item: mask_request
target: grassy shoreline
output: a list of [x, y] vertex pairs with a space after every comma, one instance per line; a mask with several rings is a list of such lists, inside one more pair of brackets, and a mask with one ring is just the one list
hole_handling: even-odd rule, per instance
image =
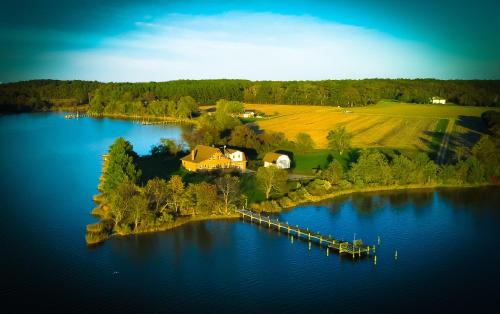
[[430, 189], [434, 190], [440, 188], [451, 188], [456, 189], [469, 188], [473, 188], [491, 186], [495, 186], [500, 185], [493, 183], [483, 183], [479, 184], [463, 184], [459, 185], [455, 184], [417, 184], [398, 186], [377, 186], [361, 188], [357, 188], [342, 190], [334, 191], [334, 192], [319, 196], [311, 195], [307, 196], [307, 199], [296, 201], [286, 206], [281, 208], [281, 210], [290, 210], [295, 207], [301, 205], [312, 204], [316, 204], [323, 201], [330, 200], [342, 196], [358, 193], [365, 193], [385, 191], [412, 190], [426, 189]]
[[96, 231], [92, 231], [92, 228], [101, 224], [107, 219], [105, 216], [106, 210], [104, 209], [102, 203], [92, 211], [92, 215], [102, 218], [96, 223], [87, 225], [86, 240], [87, 245], [95, 245], [103, 242], [112, 237], [124, 237], [132, 235], [137, 235], [149, 233], [160, 232], [171, 230], [192, 222], [195, 222], [211, 220], [232, 220], [240, 218], [239, 214], [235, 213], [219, 215], [220, 214], [206, 215], [186, 216], [180, 217], [174, 221], [158, 226], [137, 231], [108, 233], [102, 232], [102, 230]]
[[[434, 190], [440, 188], [450, 188], [454, 189], [473, 188], [499, 185], [494, 183], [484, 183], [482, 184], [464, 184], [460, 185], [452, 184], [432, 184], [430, 185], [418, 184], [399, 186], [378, 186], [363, 188], [356, 188], [337, 191], [319, 196], [310, 195], [305, 199], [294, 202], [288, 206], [280, 208], [279, 212], [285, 210], [289, 211], [298, 206], [310, 204], [317, 204], [321, 202], [334, 199], [338, 197], [358, 193], [365, 193], [387, 191], [414, 190], [427, 189]], [[215, 220], [232, 220], [240, 218], [240, 214], [232, 213], [231, 214], [221, 215], [216, 214], [212, 215], [201, 215], [188, 217], [188, 216], [181, 217], [174, 221], [163, 225], [152, 228], [129, 232], [122, 232], [114, 233], [93, 238], [86, 237], [87, 245], [95, 245], [103, 242], [112, 237], [126, 237], [126, 236], [168, 231], [180, 227], [189, 223], [202, 221]], [[102, 218], [97, 224], [101, 223], [105, 219], [104, 215], [106, 211], [102, 208], [102, 203], [93, 210], [92, 214]], [[97, 201], [101, 198], [97, 195], [94, 199]], [[272, 214], [277, 212], [268, 212]]]

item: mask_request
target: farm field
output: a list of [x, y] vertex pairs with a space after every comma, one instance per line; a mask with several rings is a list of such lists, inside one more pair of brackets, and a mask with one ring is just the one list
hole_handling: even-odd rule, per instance
[[354, 147], [387, 147], [407, 149], [419, 149], [427, 151], [431, 151], [435, 148], [436, 132], [441, 129], [445, 119], [456, 119], [463, 122], [455, 133], [455, 142], [461, 142], [460, 138], [465, 134], [482, 132], [484, 128], [480, 126], [482, 122], [480, 117], [481, 113], [492, 108], [445, 105], [432, 105], [410, 104], [390, 102], [383, 102], [367, 107], [345, 108], [314, 106], [291, 105], [246, 104], [245, 108], [259, 111], [276, 117], [258, 122], [260, 129], [283, 132], [286, 137], [293, 140], [299, 132], [305, 132], [311, 135], [318, 148], [326, 148], [328, 143], [326, 138], [327, 132], [338, 126], [345, 126], [348, 131], [353, 134], [352, 143]]

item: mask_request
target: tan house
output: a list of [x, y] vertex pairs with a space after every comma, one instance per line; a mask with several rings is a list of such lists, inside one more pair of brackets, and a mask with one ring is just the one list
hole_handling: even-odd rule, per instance
[[265, 155], [263, 159], [264, 163], [264, 167], [276, 167], [280, 169], [289, 169], [291, 163], [290, 159], [287, 155], [271, 152]]
[[202, 145], [197, 145], [189, 154], [181, 158], [182, 166], [189, 171], [197, 172], [198, 171], [208, 171], [224, 169], [238, 169], [242, 171], [246, 171], [246, 157], [244, 153], [240, 151], [232, 149], [227, 149], [224, 147], [223, 149]]

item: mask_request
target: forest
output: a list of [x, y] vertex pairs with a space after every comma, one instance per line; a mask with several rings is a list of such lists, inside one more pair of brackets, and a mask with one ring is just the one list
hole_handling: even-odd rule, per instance
[[182, 80], [162, 82], [130, 83], [104, 83], [93, 81], [77, 81], [37, 80], [0, 84], [0, 112], [11, 112], [42, 111], [56, 108], [62, 99], [72, 104], [89, 104], [92, 112], [99, 113], [112, 112], [116, 114], [126, 114], [123, 108], [133, 111], [127, 114], [144, 114], [153, 101], [177, 101], [184, 96], [190, 96], [200, 105], [214, 105], [218, 99], [222, 99], [261, 104], [276, 104], [340, 106], [345, 107], [370, 105], [386, 98], [409, 103], [428, 103], [430, 98], [434, 96], [444, 97], [449, 103], [474, 106], [500, 106], [500, 80], [494, 80], [381, 79], [345, 80], [303, 81], [255, 81], [224, 79], [217, 80]]

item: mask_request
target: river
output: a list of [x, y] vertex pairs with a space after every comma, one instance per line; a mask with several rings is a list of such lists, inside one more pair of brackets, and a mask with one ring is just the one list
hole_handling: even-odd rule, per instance
[[500, 277], [500, 188], [452, 189], [389, 192], [351, 195], [315, 205], [300, 206], [279, 215], [281, 220], [345, 239], [361, 238], [366, 243], [377, 244], [377, 236], [381, 237], [381, 245], [376, 247], [377, 266], [370, 257], [356, 261], [333, 254], [327, 256], [325, 249], [296, 240], [293, 244], [286, 235], [238, 220], [197, 222], [167, 232], [109, 239], [102, 245], [87, 247], [85, 243], [85, 225], [96, 220], [90, 215], [101, 166], [101, 155], [118, 135], [132, 142], [138, 154], [144, 154], [162, 137], [180, 139], [181, 132], [178, 127], [142, 126], [129, 121], [88, 119], [66, 120], [58, 113], [42, 113], [0, 116], [0, 170], [1, 206], [0, 217], [1, 265], [1, 300], [3, 309], [20, 312], [88, 311], [129, 312], [251, 313], [304, 312], [316, 313], [337, 312], [458, 312], [484, 309], [488, 312], [497, 312]]

